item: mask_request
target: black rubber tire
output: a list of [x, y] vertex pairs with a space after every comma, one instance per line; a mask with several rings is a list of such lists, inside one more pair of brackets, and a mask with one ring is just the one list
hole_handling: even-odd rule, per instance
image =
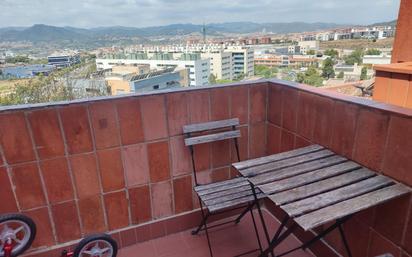
[[117, 255], [118, 247], [116, 242], [110, 235], [101, 233], [103, 234], [96, 234], [88, 236], [79, 242], [74, 251], [74, 257], [78, 257], [80, 256], [80, 252], [84, 246], [90, 243], [91, 242], [99, 240], [103, 240], [109, 243], [113, 248], [113, 255], [109, 257], [116, 257]]
[[[29, 228], [31, 233], [29, 239], [27, 243], [23, 248], [18, 251], [14, 252], [12, 252], [11, 256], [13, 257], [17, 257], [17, 256], [22, 254], [23, 253], [28, 249], [29, 249], [33, 242], [35, 238], [36, 234], [36, 226], [33, 220], [30, 218], [24, 215], [20, 214], [16, 214], [12, 213], [13, 214], [5, 214], [0, 216], [0, 223], [4, 222], [9, 221], [15, 220], [23, 222], [28, 225]], [[0, 254], [0, 257], [4, 257], [4, 254]]]

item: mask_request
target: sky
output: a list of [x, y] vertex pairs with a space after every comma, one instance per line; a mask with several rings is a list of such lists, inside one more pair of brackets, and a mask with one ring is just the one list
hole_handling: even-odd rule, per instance
[[342, 24], [354, 24], [365, 25], [377, 22], [393, 20], [397, 18], [400, 0], [82, 0], [81, 0], [0, 0], [1, 13], [0, 18], [0, 27], [17, 26], [30, 26], [34, 24], [44, 24], [58, 26], [69, 26], [86, 28], [108, 26], [118, 26], [141, 27], [156, 26], [181, 23], [192, 23], [196, 24], [246, 21], [263, 23], [268, 22], [292, 22], [296, 21], [311, 22], [330, 22]]

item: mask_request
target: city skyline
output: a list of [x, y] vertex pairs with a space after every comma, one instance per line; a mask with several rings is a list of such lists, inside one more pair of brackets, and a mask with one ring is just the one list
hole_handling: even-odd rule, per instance
[[26, 0], [3, 0], [3, 13], [0, 17], [0, 23], [2, 27], [15, 26], [30, 26], [34, 24], [46, 24], [54, 26], [70, 26], [88, 28], [106, 26], [118, 26], [141, 27], [160, 26], [181, 23], [191, 23], [195, 24], [210, 23], [238, 22], [242, 21], [262, 23], [269, 22], [328, 22], [340, 24], [346, 24], [363, 25], [396, 19], [399, 6], [399, 0], [366, 0], [362, 1], [348, 0], [344, 2], [337, 0], [320, 0], [315, 2], [307, 0], [291, 0], [287, 2], [270, 0], [257, 0], [253, 1], [237, 0], [222, 4], [222, 1], [213, 0], [196, 2], [185, 0], [168, 1], [164, 0], [77, 0], [56, 3], [56, 1], [46, 0], [41, 0], [34, 2]]

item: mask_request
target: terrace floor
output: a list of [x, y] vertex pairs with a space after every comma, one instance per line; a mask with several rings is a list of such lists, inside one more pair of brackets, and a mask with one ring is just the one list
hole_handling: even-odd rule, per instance
[[[190, 231], [185, 231], [179, 233], [141, 243], [121, 249], [119, 253], [118, 257], [138, 257], [142, 256], [147, 257], [210, 257], [206, 237], [204, 232], [197, 236], [192, 236]], [[215, 257], [232, 257], [258, 248], [252, 221], [250, 214], [246, 216], [239, 225], [230, 224], [213, 229], [209, 232], [211, 239], [213, 251]], [[265, 220], [271, 237], [279, 226], [279, 221], [265, 211], [263, 211]], [[296, 238], [292, 236], [282, 243], [274, 253], [281, 253], [299, 245], [300, 243]], [[286, 256], [291, 257], [313, 257], [314, 255], [308, 251], [300, 250]], [[262, 242], [266, 248], [267, 243], [263, 242], [264, 238], [263, 230], [259, 229]], [[242, 256], [249, 257], [258, 256], [258, 251]], [[254, 212], [258, 227], [261, 228], [257, 212]]]

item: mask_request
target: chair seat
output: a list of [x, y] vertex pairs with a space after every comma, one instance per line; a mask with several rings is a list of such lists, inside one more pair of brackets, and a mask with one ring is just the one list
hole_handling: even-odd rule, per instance
[[[216, 212], [225, 209], [234, 207], [240, 205], [246, 204], [250, 202], [254, 201], [253, 192], [249, 183], [246, 178], [242, 177], [232, 179], [223, 181], [195, 187], [194, 190], [199, 196], [201, 200], [210, 212]], [[266, 196], [258, 189], [256, 191], [258, 199], [264, 198]]]

